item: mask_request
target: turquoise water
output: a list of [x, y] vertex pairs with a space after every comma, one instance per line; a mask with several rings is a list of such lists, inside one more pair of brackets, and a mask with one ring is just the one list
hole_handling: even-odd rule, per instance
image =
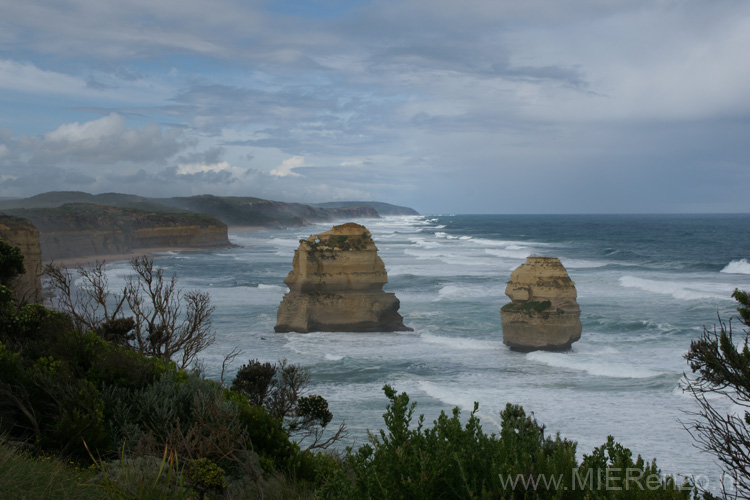
[[[222, 356], [237, 345], [244, 351], [229, 374], [250, 358], [273, 361], [284, 358], [309, 368], [312, 376], [311, 392], [326, 396], [337, 421], [344, 420], [350, 430], [345, 445], [365, 442], [367, 431], [381, 429], [385, 403], [382, 386], [387, 383], [409, 394], [429, 420], [457, 405], [468, 412], [478, 400], [485, 431], [494, 431], [506, 401], [521, 404], [551, 431], [577, 441], [580, 455], [605, 442], [608, 434], [672, 474], [719, 476], [712, 458], [696, 450], [680, 422], [693, 403], [677, 386], [687, 366], [683, 356], [704, 325], [714, 325], [718, 313], [727, 319], [736, 307], [730, 296], [735, 287], [750, 289], [750, 215], [677, 216], [534, 216], [443, 216], [401, 217], [361, 221], [371, 230], [390, 277], [385, 290], [395, 292], [401, 302], [401, 313], [414, 332], [273, 334], [277, 307], [287, 289], [284, 283], [300, 238], [329, 229], [331, 224], [292, 229], [230, 234], [230, 239], [241, 248], [213, 251], [171, 253], [158, 257], [158, 264], [179, 274], [181, 287], [208, 290], [216, 307], [214, 324], [218, 339], [205, 358], [209, 376], [218, 377]], [[511, 272], [530, 255], [559, 256], [577, 286], [583, 326], [582, 338], [569, 353], [512, 353], [502, 343], [499, 310], [508, 300], [503, 291]], [[125, 264], [112, 265], [113, 278], [126, 274]]]

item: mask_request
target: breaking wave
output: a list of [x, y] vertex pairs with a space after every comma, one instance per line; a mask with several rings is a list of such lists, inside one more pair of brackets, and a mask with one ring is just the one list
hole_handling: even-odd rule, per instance
[[721, 273], [736, 274], [750, 274], [750, 263], [745, 259], [738, 260], [733, 260], [720, 271]]
[[705, 286], [700, 284], [693, 285], [686, 283], [652, 280], [630, 276], [624, 276], [619, 279], [621, 286], [628, 288], [636, 288], [651, 293], [671, 296], [679, 300], [721, 300], [726, 299], [726, 295], [715, 293], [705, 291]]
[[601, 361], [595, 361], [586, 359], [571, 353], [555, 353], [540, 351], [536, 351], [527, 354], [527, 359], [545, 364], [553, 367], [579, 371], [584, 371], [590, 375], [617, 378], [649, 378], [661, 375], [661, 373], [649, 369], [626, 364]]

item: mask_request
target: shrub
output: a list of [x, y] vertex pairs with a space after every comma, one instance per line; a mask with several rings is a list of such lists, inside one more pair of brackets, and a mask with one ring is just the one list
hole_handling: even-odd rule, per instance
[[230, 387], [233, 391], [243, 395], [251, 405], [264, 407], [271, 416], [281, 421], [287, 434], [294, 435], [300, 444], [310, 437], [311, 443], [307, 445], [306, 450], [325, 449], [345, 435], [345, 426], [343, 422], [331, 437], [323, 439], [324, 430], [334, 415], [328, 410], [328, 402], [320, 395], [304, 395], [310, 376], [307, 370], [299, 365], [289, 364], [284, 359], [278, 363], [262, 363], [257, 360], [252, 360], [240, 367]]
[[599, 487], [597, 483], [581, 485], [576, 481], [579, 468], [575, 455], [576, 443], [563, 439], [558, 435], [553, 438], [545, 436], [544, 427], [528, 416], [520, 406], [508, 404], [501, 414], [502, 422], [500, 435], [484, 433], [477, 415], [477, 403], [464, 423], [457, 407], [449, 416], [443, 411], [430, 428], [425, 428], [423, 415], [412, 425], [416, 403], [410, 403], [407, 393], [398, 394], [388, 385], [383, 388], [389, 402], [384, 418], [386, 428], [370, 436], [370, 442], [356, 450], [348, 448], [343, 467], [332, 472], [319, 492], [322, 497], [333, 499], [523, 499], [603, 499], [616, 498], [639, 499], [644, 498], [687, 499], [691, 495], [689, 489], [676, 489], [671, 478], [662, 478], [655, 464], [631, 459], [632, 453], [612, 440], [584, 460], [580, 471], [618, 471], [619, 475], [629, 474], [641, 478], [642, 482], [630, 484], [631, 489], [621, 491]]

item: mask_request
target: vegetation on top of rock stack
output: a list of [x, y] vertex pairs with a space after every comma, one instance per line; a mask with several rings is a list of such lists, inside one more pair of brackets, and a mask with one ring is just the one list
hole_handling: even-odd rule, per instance
[[321, 238], [301, 239], [300, 242], [306, 244], [313, 251], [325, 250], [334, 251], [360, 251], [365, 250], [370, 246], [375, 245], [369, 233], [365, 231], [360, 235], [333, 235]]
[[0, 213], [0, 224], [9, 227], [23, 227], [27, 228], [34, 227], [29, 220], [25, 219], [25, 218], [13, 215]]

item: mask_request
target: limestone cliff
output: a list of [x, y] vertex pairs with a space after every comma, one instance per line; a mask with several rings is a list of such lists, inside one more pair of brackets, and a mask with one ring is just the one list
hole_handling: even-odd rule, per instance
[[562, 350], [569, 349], [572, 343], [580, 339], [582, 329], [576, 287], [559, 259], [550, 257], [528, 257], [526, 262], [513, 271], [507, 285], [505, 293], [512, 301], [501, 308], [503, 342], [515, 350], [529, 351], [541, 349], [548, 350]]
[[333, 228], [329, 231], [301, 240], [299, 248], [295, 251], [292, 270], [285, 281], [289, 289], [278, 309], [276, 332], [344, 331], [411, 331], [403, 323], [403, 318], [398, 312], [400, 304], [394, 293], [385, 293], [382, 288], [387, 282], [386, 269], [369, 232], [364, 226], [354, 223], [347, 223]]
[[136, 209], [93, 204], [68, 204], [53, 208], [15, 209], [11, 213], [27, 218], [39, 229], [43, 259], [47, 261], [78, 257], [94, 257], [128, 253], [132, 251], [154, 248], [206, 248], [230, 246], [226, 225], [211, 216], [185, 213], [162, 213]]
[[35, 303], [41, 302], [41, 283], [40, 278], [42, 270], [42, 255], [40, 243], [40, 232], [29, 221], [21, 218], [0, 214], [0, 238], [11, 245], [19, 247], [24, 257], [24, 263], [25, 273], [17, 277], [12, 286], [15, 300], [24, 301]]

